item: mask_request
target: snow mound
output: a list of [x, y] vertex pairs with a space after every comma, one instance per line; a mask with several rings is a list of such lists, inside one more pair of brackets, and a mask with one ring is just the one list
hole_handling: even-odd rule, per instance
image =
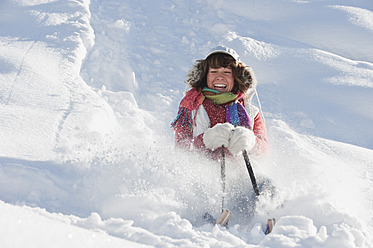
[[[371, 126], [373, 115], [371, 99], [373, 89], [372, 8], [370, 1], [264, 1], [233, 1], [228, 5], [222, 1], [150, 1], [90, 0], [52, 1], [7, 0], [0, 3], [0, 191], [1, 247], [286, 247], [372, 247], [373, 141]], [[266, 119], [271, 149], [271, 156], [264, 161], [251, 160], [258, 181], [265, 191], [255, 200], [243, 158], [239, 156], [227, 162], [227, 184], [226, 205], [233, 212], [228, 229], [208, 224], [203, 218], [205, 212], [217, 217], [221, 210], [220, 165], [197, 154], [174, 151], [171, 124], [185, 88], [183, 82], [188, 69], [216, 45], [230, 46], [240, 54], [242, 60], [254, 69], [259, 81], [258, 90]], [[276, 224], [271, 235], [265, 236], [262, 231], [268, 218], [276, 218]]]

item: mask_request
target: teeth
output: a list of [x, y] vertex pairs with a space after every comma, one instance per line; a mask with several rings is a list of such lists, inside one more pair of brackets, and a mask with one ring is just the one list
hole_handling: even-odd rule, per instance
[[226, 86], [227, 85], [219, 84], [215, 84], [214, 87], [225, 88]]

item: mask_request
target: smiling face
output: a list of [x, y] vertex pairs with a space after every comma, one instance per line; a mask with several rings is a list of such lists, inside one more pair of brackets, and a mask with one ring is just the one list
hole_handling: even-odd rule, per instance
[[212, 68], [210, 66], [207, 75], [207, 87], [211, 89], [216, 90], [223, 93], [224, 92], [231, 92], [234, 86], [234, 78], [231, 67], [226, 67]]
[[[187, 83], [193, 88], [201, 90], [205, 87], [222, 92], [231, 92], [235, 94], [245, 94], [248, 90], [248, 89], [256, 86], [256, 81], [253, 87], [253, 79], [250, 68], [242, 63], [235, 60], [232, 56], [222, 53], [210, 54], [205, 60], [198, 60], [198, 63], [194, 65], [193, 70], [191, 70], [187, 77]], [[222, 69], [224, 73], [220, 73]], [[207, 95], [207, 92], [203, 93]]]

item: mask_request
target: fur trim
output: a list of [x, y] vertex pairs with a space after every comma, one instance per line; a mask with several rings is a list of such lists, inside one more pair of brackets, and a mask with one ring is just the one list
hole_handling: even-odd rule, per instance
[[201, 63], [196, 63], [189, 71], [186, 77], [185, 84], [187, 84], [191, 89], [191, 86], [193, 83], [198, 81], [202, 75], [201, 76], [202, 72]]
[[[247, 100], [250, 104], [255, 93], [257, 85], [258, 84], [256, 76], [252, 68], [250, 67], [246, 67], [246, 70], [248, 70], [251, 76], [251, 79], [252, 79], [250, 88], [248, 89], [246, 93]], [[245, 81], [246, 83], [246, 80], [250, 80], [248, 77]]]

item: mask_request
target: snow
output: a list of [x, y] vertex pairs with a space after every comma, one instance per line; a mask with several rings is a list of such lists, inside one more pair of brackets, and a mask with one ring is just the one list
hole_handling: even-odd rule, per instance
[[[3, 0], [0, 7], [0, 247], [255, 247], [372, 247], [373, 219], [373, 134], [371, 127], [373, 116], [372, 98], [373, 88], [373, 4], [368, 0], [293, 1], [289, 0], [241, 1], [191, 1], [49, 0]], [[185, 87], [183, 83], [186, 74], [195, 61], [204, 57], [210, 49], [218, 45], [233, 47], [244, 62], [253, 68], [259, 81], [258, 90], [266, 120], [271, 149], [271, 156], [265, 161], [251, 161], [258, 179], [267, 178], [276, 186], [276, 198], [271, 198], [263, 194], [259, 197], [255, 215], [250, 214], [252, 188], [242, 157], [227, 161], [227, 188], [226, 205], [233, 212], [228, 229], [208, 224], [201, 218], [206, 211], [217, 217], [221, 205], [220, 166], [196, 154], [185, 154], [174, 150], [171, 123], [174, 118]], [[265, 236], [261, 230], [267, 218], [276, 217], [277, 222], [272, 234]]]

